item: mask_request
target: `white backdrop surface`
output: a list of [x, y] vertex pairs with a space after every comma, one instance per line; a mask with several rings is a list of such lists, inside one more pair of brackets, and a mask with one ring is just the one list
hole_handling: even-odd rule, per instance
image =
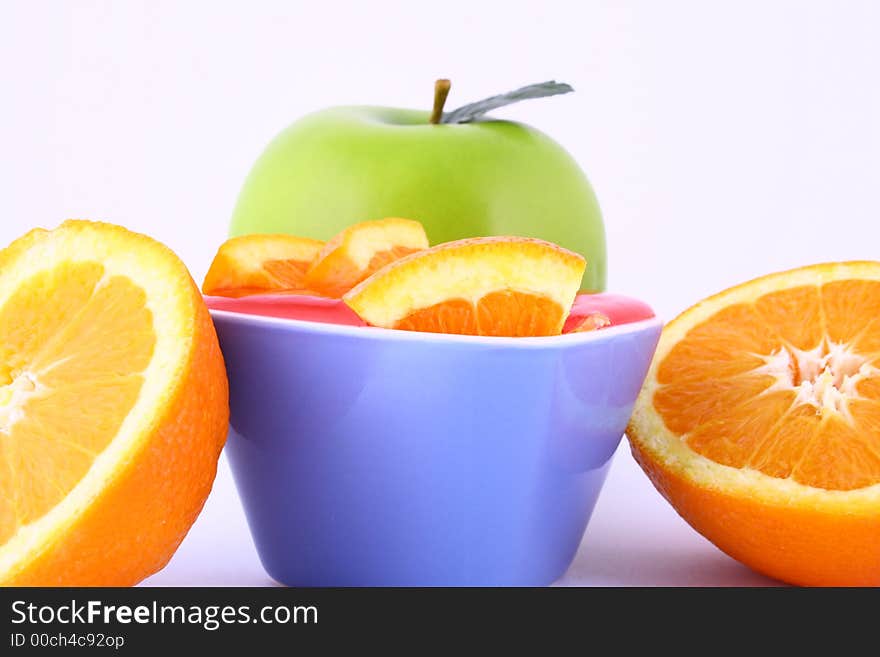
[[[553, 78], [573, 84], [577, 94], [502, 109], [495, 116], [526, 121], [550, 134], [570, 150], [591, 177], [607, 220], [610, 289], [647, 299], [667, 319], [711, 292], [763, 273], [819, 261], [878, 257], [880, 168], [879, 2], [513, 2], [307, 2], [5, 2], [0, 21], [0, 242], [5, 243], [34, 226], [52, 227], [68, 216], [109, 220], [152, 235], [174, 248], [200, 281], [225, 230], [240, 184], [256, 156], [274, 134], [303, 113], [338, 103], [428, 107], [434, 78], [452, 78], [451, 107], [528, 83]], [[575, 563], [560, 583], [595, 585], [742, 585], [770, 583], [719, 552], [686, 525], [654, 490], [622, 446]], [[204, 512], [168, 567], [147, 582], [158, 585], [259, 585], [269, 582], [257, 559], [225, 461], [221, 461], [220, 474]]]

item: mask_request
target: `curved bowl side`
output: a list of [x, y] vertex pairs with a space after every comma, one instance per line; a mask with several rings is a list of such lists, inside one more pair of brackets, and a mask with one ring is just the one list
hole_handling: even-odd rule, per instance
[[260, 557], [272, 578], [289, 585], [540, 585], [552, 582], [566, 570], [577, 549], [653, 353], [660, 330], [659, 320], [605, 339], [561, 340], [544, 348], [519, 349], [488, 341], [377, 338], [369, 330], [325, 331], [297, 323], [244, 321], [219, 312], [214, 316], [230, 379], [231, 429], [227, 445], [230, 462]]

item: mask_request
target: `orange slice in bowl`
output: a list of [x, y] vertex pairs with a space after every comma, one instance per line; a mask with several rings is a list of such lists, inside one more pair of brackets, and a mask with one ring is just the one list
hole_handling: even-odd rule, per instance
[[684, 312], [665, 328], [628, 430], [633, 453], [654, 484], [687, 522], [731, 556], [761, 572], [790, 583], [814, 585], [880, 585], [880, 279], [880, 262], [822, 264], [770, 275], [721, 292]]
[[566, 332], [572, 333], [593, 331], [611, 326], [611, 320], [606, 314], [596, 311], [588, 314], [578, 319]]
[[35, 229], [0, 252], [0, 585], [47, 586], [132, 585], [165, 565], [198, 514], [210, 490], [228, 427], [227, 384], [223, 360], [208, 310], [184, 265], [170, 250], [151, 239], [108, 224], [72, 220], [52, 231]]
[[282, 234], [254, 234], [228, 239], [218, 250], [203, 283], [202, 290], [205, 294], [219, 296], [243, 296], [247, 294], [262, 293], [284, 290], [305, 291], [304, 277], [307, 270], [324, 245], [322, 241]]
[[559, 334], [578, 289], [586, 264], [581, 256], [549, 242], [522, 237], [486, 237], [449, 242], [411, 255], [389, 264], [346, 294], [344, 300], [360, 317], [373, 326], [418, 331], [493, 336], [546, 336]]
[[422, 224], [413, 220], [397, 218], [388, 218], [380, 220], [361, 222], [342, 231], [326, 243], [318, 257], [306, 273], [305, 282], [308, 287], [327, 296], [340, 297], [357, 284], [385, 265], [405, 255], [428, 248], [429, 244]]

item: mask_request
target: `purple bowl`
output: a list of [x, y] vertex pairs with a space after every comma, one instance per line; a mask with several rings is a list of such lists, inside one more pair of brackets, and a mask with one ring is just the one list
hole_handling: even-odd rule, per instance
[[300, 586], [423, 585], [545, 585], [566, 571], [577, 549], [653, 355], [662, 324], [655, 318], [595, 331], [544, 338], [495, 338], [417, 333], [263, 317], [212, 310], [230, 382], [231, 417], [227, 453], [260, 558], [269, 575], [281, 583]]

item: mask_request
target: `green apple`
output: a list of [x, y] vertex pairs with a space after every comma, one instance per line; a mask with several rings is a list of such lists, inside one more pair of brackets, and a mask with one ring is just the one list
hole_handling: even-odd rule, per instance
[[435, 100], [435, 112], [366, 106], [336, 107], [313, 113], [292, 124], [275, 138], [253, 167], [240, 194], [231, 223], [231, 235], [279, 232], [325, 240], [355, 222], [392, 216], [416, 219], [423, 223], [432, 244], [473, 236], [512, 235], [536, 237], [555, 242], [585, 256], [588, 262], [582, 288], [602, 291], [606, 280], [606, 253], [604, 227], [595, 194], [582, 169], [560, 145], [533, 127], [510, 121], [473, 119], [478, 113], [466, 116], [467, 123], [434, 123], [442, 113], [443, 97]]

